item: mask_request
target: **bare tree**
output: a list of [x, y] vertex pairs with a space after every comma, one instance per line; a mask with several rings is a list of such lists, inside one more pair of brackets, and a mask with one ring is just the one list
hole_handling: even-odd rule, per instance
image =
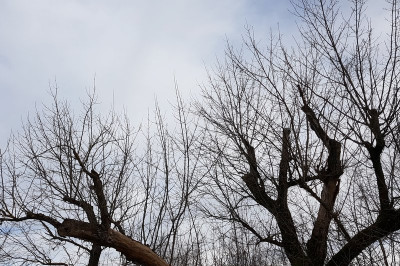
[[[189, 204], [196, 185], [193, 178], [197, 160], [192, 149], [195, 138], [194, 130], [190, 129], [183, 103], [178, 95], [178, 131], [170, 134], [158, 111], [155, 130], [143, 136], [140, 128], [134, 130], [126, 117], [117, 115], [113, 110], [106, 116], [96, 113], [96, 97], [91, 93], [80, 115], [75, 115], [68, 104], [59, 100], [55, 89], [53, 90], [53, 105], [45, 107], [43, 112], [37, 112], [35, 117], [24, 124], [22, 133], [11, 138], [7, 150], [1, 154], [1, 196], [0, 201], [1, 243], [0, 260], [5, 263], [56, 265], [73, 265], [85, 263], [89, 265], [125, 263], [131, 262], [146, 265], [170, 265], [181, 256], [180, 248], [189, 241], [193, 244], [197, 242], [194, 216], [190, 212]], [[137, 144], [137, 137], [145, 140]], [[160, 145], [154, 149], [155, 142]], [[193, 252], [194, 248], [185, 251]]]
[[[95, 111], [96, 99], [92, 94], [80, 114], [74, 114], [67, 103], [60, 101], [55, 90], [52, 104], [26, 122], [21, 133], [12, 137], [6, 149], [0, 152], [1, 195], [0, 200], [0, 263], [56, 265], [98, 264], [189, 265], [337, 265], [361, 264], [395, 265], [399, 263], [400, 195], [399, 172], [400, 166], [399, 23], [399, 10], [396, 0], [389, 2], [388, 32], [376, 35], [366, 15], [366, 3], [361, 0], [351, 0], [351, 8], [342, 9], [335, 0], [293, 0], [294, 13], [301, 21], [295, 47], [287, 48], [281, 36], [273, 36], [264, 48], [256, 41], [250, 30], [242, 52], [228, 45], [225, 61], [218, 65], [204, 89], [204, 96], [197, 105], [198, 116], [192, 116], [190, 106], [186, 106], [177, 93], [176, 127], [169, 126], [158, 107], [154, 119], [149, 118], [147, 127], [133, 129], [127, 118], [112, 111], [104, 116]], [[198, 209], [205, 219], [198, 219]]]
[[209, 173], [208, 202], [215, 208], [206, 210], [207, 216], [237, 223], [253, 234], [252, 243], [266, 243], [278, 253], [282, 249], [292, 265], [349, 265], [352, 261], [360, 263], [394, 265], [399, 264], [398, 247], [400, 223], [399, 148], [399, 117], [400, 111], [399, 74], [399, 9], [395, 0], [389, 3], [389, 32], [375, 35], [371, 24], [365, 15], [366, 2], [358, 0], [351, 1], [351, 9], [341, 9], [337, 0], [293, 1], [294, 12], [302, 22], [299, 27], [301, 38], [296, 39], [296, 47], [286, 49], [280, 36], [273, 37], [263, 49], [249, 31], [244, 50], [236, 52], [233, 47], [228, 46], [226, 59], [210, 75], [210, 82], [204, 89], [204, 98], [199, 104], [199, 113], [205, 120], [208, 137], [205, 146], [207, 150], [202, 158], [206, 165], [212, 165], [214, 170]]
[[[156, 105], [156, 118], [154, 122], [149, 119], [145, 140], [146, 146], [145, 155], [138, 171], [144, 190], [141, 222], [134, 226], [136, 232], [140, 232], [137, 237], [166, 259], [169, 264], [178, 265], [201, 265], [201, 249], [200, 244], [202, 236], [196, 220], [196, 212], [193, 208], [194, 202], [198, 200], [198, 189], [200, 180], [198, 170], [199, 155], [197, 151], [198, 143], [202, 142], [201, 134], [197, 134], [197, 118], [189, 115], [189, 106], [186, 106], [177, 89], [176, 94], [175, 118], [177, 128], [171, 129], [165, 121], [169, 120], [162, 115], [160, 108]], [[190, 258], [195, 261], [184, 262]], [[152, 122], [156, 128], [151, 127]]]

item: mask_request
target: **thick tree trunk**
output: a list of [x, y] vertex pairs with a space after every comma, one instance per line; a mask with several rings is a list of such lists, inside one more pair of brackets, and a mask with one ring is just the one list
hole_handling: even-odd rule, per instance
[[327, 254], [327, 242], [330, 223], [333, 217], [332, 214], [337, 195], [339, 191], [340, 177], [343, 173], [343, 168], [340, 157], [341, 155], [341, 144], [337, 141], [329, 137], [326, 130], [321, 125], [319, 120], [312, 109], [309, 106], [304, 97], [302, 88], [298, 87], [299, 91], [304, 103], [302, 109], [306, 116], [311, 128], [316, 134], [323, 144], [328, 150], [329, 154], [327, 160], [327, 168], [322, 170], [319, 174], [320, 176], [319, 180], [323, 181], [323, 187], [320, 199], [320, 204], [318, 213], [311, 236], [307, 244], [307, 255], [315, 266], [323, 265]]
[[99, 263], [100, 258], [102, 250], [100, 245], [96, 244], [93, 244], [90, 252], [90, 256], [88, 264], [88, 266], [97, 266]]
[[299, 241], [294, 222], [287, 203], [288, 185], [288, 176], [290, 157], [289, 146], [290, 148], [290, 137], [289, 139], [290, 129], [286, 128], [283, 129], [282, 144], [281, 159], [279, 167], [278, 188], [278, 194], [276, 202], [277, 208], [272, 212], [276, 218], [282, 237], [282, 242], [287, 256], [292, 265], [309, 265], [311, 262], [303, 250]]
[[320, 204], [318, 215], [313, 228], [311, 237], [307, 244], [307, 253], [313, 262], [313, 265], [323, 265], [327, 254], [327, 244], [328, 234], [330, 223], [332, 219], [332, 212], [336, 196], [338, 190], [337, 179], [332, 179], [324, 183], [323, 189], [321, 195], [321, 200], [325, 205]]
[[95, 244], [113, 248], [125, 255], [128, 260], [148, 266], [167, 266], [168, 264], [148, 247], [112, 229], [108, 229], [102, 230], [99, 226], [95, 226], [88, 223], [74, 220], [67, 219], [57, 227], [58, 232], [60, 236], [67, 236], [89, 241]]
[[276, 212], [276, 218], [282, 237], [282, 243], [286, 254], [292, 266], [300, 266], [311, 265], [311, 260], [307, 256], [303, 250], [299, 241], [292, 217], [288, 208], [286, 204], [286, 206], [281, 206]]

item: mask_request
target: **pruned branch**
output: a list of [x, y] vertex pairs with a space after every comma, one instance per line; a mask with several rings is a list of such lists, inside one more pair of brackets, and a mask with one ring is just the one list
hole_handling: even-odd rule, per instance
[[81, 160], [78, 154], [74, 149], [73, 152], [75, 158], [79, 163], [82, 169], [86, 174], [92, 178], [94, 191], [97, 197], [98, 206], [100, 211], [101, 217], [101, 223], [105, 228], [109, 228], [111, 224], [111, 220], [110, 215], [108, 211], [107, 203], [103, 188], [103, 185], [100, 179], [100, 175], [93, 169], [89, 172], [82, 161]]
[[165, 266], [169, 265], [148, 247], [112, 229], [102, 229], [89, 223], [67, 219], [66, 219], [57, 227], [58, 233], [64, 237], [72, 237], [77, 238], [101, 245], [102, 246], [112, 247], [126, 256], [130, 260], [136, 263], [140, 263], [147, 266]]

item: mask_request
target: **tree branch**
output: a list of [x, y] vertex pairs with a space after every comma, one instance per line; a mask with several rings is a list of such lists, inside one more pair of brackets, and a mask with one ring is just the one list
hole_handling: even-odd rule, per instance
[[168, 264], [148, 247], [112, 229], [101, 229], [88, 223], [69, 219], [67, 219], [57, 227], [58, 233], [62, 236], [74, 237], [94, 243], [99, 245], [113, 248], [125, 255], [128, 260], [148, 266], [167, 266]]
[[100, 212], [101, 220], [101, 224], [106, 228], [110, 228], [111, 224], [111, 220], [110, 215], [108, 211], [107, 202], [104, 194], [103, 185], [100, 179], [100, 177], [98, 173], [93, 169], [89, 172], [82, 161], [81, 160], [77, 152], [73, 149], [73, 153], [75, 158], [78, 162], [85, 173], [92, 178], [93, 182], [93, 188], [97, 197], [98, 205]]
[[374, 223], [358, 233], [337, 253], [333, 256], [327, 264], [327, 266], [347, 265], [356, 257], [366, 248], [373, 243], [378, 240], [389, 235], [391, 233], [396, 231], [400, 229], [400, 210], [391, 210], [383, 213], [379, 215], [375, 223]]

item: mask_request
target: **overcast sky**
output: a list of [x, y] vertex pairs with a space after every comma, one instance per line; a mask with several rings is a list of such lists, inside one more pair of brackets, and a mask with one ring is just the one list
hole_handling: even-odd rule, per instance
[[116, 106], [125, 109], [133, 121], [140, 121], [154, 105], [155, 96], [163, 107], [174, 98], [174, 78], [180, 89], [186, 96], [199, 91], [198, 84], [205, 82], [206, 76], [205, 68], [215, 65], [216, 57], [222, 57], [227, 39], [238, 44], [245, 33], [245, 25], [253, 25], [256, 36], [261, 39], [268, 34], [270, 29], [276, 29], [278, 24], [283, 34], [290, 35], [296, 30], [295, 19], [288, 11], [291, 7], [289, 0], [179, 0], [158, 1], [152, 0], [141, 1], [57, 0], [0, 0], [0, 147], [4, 147], [5, 140], [12, 130], [16, 131], [29, 113], [35, 113], [35, 105], [39, 107], [50, 100], [48, 93], [50, 86], [58, 86], [60, 95], [76, 103], [85, 96], [85, 92], [93, 86], [95, 80], [99, 100], [107, 106], [111, 104], [113, 99]]

